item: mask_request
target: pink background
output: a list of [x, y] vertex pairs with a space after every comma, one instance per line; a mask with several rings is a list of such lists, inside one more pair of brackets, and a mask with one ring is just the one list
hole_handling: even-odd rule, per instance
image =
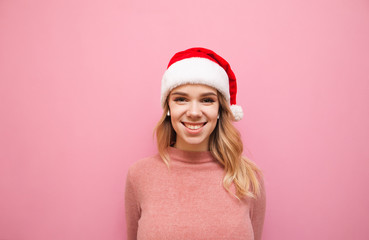
[[175, 52], [196, 46], [206, 47], [215, 51], [229, 61], [238, 79], [239, 89], [238, 104], [244, 107], [245, 118], [236, 124], [242, 134], [247, 155], [263, 169], [267, 188], [267, 209], [263, 240], [352, 239], [369, 239], [369, 196], [368, 191], [369, 173], [369, 4], [368, 0], [258, 1], [174, 1], [170, 0], [152, 1], [97, 1], [1, 0], [0, 8], [0, 240], [78, 240], [125, 239], [124, 200], [124, 187], [127, 168], [135, 161], [156, 152], [152, 131], [161, 114], [160, 101], [160, 81], [169, 59]]

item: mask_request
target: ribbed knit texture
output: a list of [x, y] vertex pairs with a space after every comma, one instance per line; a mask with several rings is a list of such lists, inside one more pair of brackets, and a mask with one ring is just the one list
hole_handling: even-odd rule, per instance
[[[220, 239], [229, 240], [260, 240], [263, 227], [265, 211], [265, 194], [263, 181], [261, 181], [263, 188], [262, 197], [257, 200], [246, 199], [241, 201], [232, 196], [223, 188], [222, 181], [225, 171], [209, 151], [201, 152], [191, 152], [169, 147], [170, 163], [170, 171], [158, 154], [138, 161], [129, 167], [126, 181], [125, 198], [126, 221], [127, 227], [127, 239], [150, 240], [202, 240], [207, 239], [216, 240]], [[235, 193], [235, 189], [232, 184], [231, 190]]]

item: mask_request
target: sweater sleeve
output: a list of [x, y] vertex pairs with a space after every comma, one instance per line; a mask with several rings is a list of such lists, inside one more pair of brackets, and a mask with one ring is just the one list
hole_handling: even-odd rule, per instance
[[127, 240], [137, 240], [138, 221], [140, 217], [140, 208], [136, 193], [134, 182], [131, 175], [130, 170], [128, 170], [126, 181], [125, 192], [125, 210], [126, 224], [127, 236]]
[[253, 201], [251, 220], [254, 233], [254, 240], [261, 240], [262, 238], [262, 234], [264, 222], [266, 207], [266, 194], [263, 177], [260, 178], [261, 192], [260, 197], [254, 200]]

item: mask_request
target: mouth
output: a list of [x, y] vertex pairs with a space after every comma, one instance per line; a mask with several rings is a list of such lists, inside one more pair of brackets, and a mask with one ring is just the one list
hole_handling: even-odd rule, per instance
[[199, 129], [205, 125], [206, 125], [207, 122], [197, 123], [191, 123], [185, 122], [181, 122], [185, 127], [191, 130], [195, 130]]

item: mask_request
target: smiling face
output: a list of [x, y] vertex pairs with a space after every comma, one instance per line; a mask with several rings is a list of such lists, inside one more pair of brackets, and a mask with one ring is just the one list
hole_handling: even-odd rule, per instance
[[174, 146], [179, 149], [191, 151], [205, 151], [209, 150], [209, 137], [216, 126], [219, 109], [219, 103], [216, 89], [205, 85], [197, 84], [185, 84], [187, 85], [182, 85], [172, 90], [169, 95], [168, 99], [168, 103], [170, 111], [171, 122], [176, 134], [176, 142]]

